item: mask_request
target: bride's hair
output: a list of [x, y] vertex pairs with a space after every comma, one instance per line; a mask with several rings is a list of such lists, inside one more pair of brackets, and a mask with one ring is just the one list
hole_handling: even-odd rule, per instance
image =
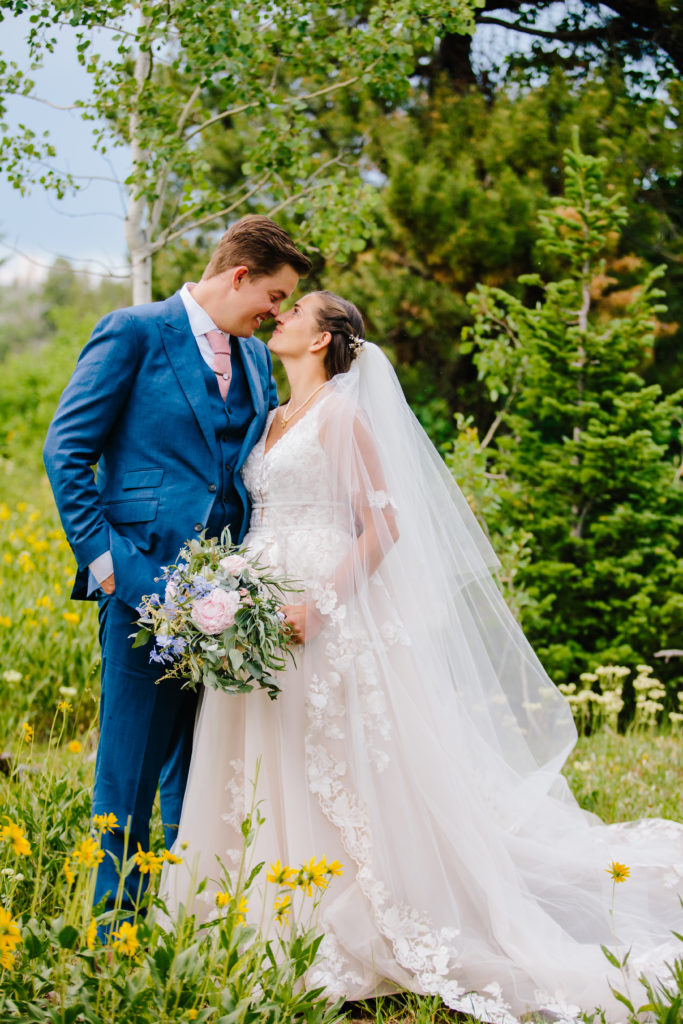
[[354, 339], [364, 337], [364, 323], [362, 315], [354, 304], [326, 290], [313, 293], [318, 297], [319, 303], [315, 314], [316, 324], [319, 330], [329, 332], [332, 337], [325, 354], [324, 365], [328, 378], [348, 371], [358, 351], [358, 346], [354, 344]]

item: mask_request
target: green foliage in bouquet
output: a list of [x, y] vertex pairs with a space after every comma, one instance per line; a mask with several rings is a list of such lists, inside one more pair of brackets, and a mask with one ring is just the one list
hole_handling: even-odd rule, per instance
[[227, 527], [219, 538], [191, 539], [181, 550], [176, 564], [163, 568], [161, 578], [166, 584], [164, 601], [156, 594], [145, 596], [138, 610], [140, 629], [135, 637], [134, 647], [142, 646], [154, 637], [150, 660], [168, 666], [163, 678], [185, 678], [184, 688], [196, 688], [199, 683], [231, 693], [249, 693], [256, 685], [266, 690], [272, 700], [280, 690], [273, 675], [286, 667], [288, 657], [293, 657], [290, 649], [291, 635], [281, 611], [284, 595], [299, 589], [294, 581], [277, 576], [248, 556], [245, 548], [233, 545]]

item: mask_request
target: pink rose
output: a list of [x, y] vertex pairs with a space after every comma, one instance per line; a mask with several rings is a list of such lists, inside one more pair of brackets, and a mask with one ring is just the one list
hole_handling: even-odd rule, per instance
[[196, 626], [203, 632], [209, 634], [218, 634], [234, 623], [235, 614], [240, 604], [240, 596], [234, 591], [228, 592], [216, 587], [208, 596], [193, 601], [191, 612], [191, 617]]
[[235, 555], [230, 555], [220, 560], [219, 565], [225, 572], [232, 575], [236, 575], [243, 571], [249, 564], [246, 559], [241, 556], [234, 554]]

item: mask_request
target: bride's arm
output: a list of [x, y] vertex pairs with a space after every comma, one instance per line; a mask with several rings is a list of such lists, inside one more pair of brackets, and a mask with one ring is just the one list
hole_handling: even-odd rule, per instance
[[330, 456], [340, 505], [346, 504], [349, 518], [354, 524], [355, 538], [347, 554], [338, 565], [331, 579], [317, 588], [313, 599], [304, 604], [285, 606], [283, 610], [297, 642], [302, 643], [313, 638], [324, 624], [326, 616], [345, 603], [365, 586], [399, 536], [396, 510], [390, 496], [375, 443], [370, 430], [358, 414], [345, 421], [343, 441], [339, 441], [340, 415], [342, 409], [321, 428], [321, 443]]

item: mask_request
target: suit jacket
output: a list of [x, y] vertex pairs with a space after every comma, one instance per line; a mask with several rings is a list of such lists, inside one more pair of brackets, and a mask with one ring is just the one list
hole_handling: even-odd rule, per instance
[[[88, 565], [108, 549], [112, 552], [117, 597], [135, 607], [143, 594], [159, 590], [154, 578], [162, 565], [174, 562], [183, 543], [205, 525], [215, 499], [218, 453], [198, 347], [178, 292], [162, 302], [115, 311], [102, 319], [97, 325], [62, 396], [44, 445], [44, 459], [62, 523], [79, 565], [72, 597], [87, 598]], [[264, 428], [268, 411], [278, 404], [269, 350], [255, 337], [237, 339], [254, 409], [235, 466], [235, 485], [243, 506], [236, 541], [242, 538], [249, 522], [249, 503], [239, 470]]]

